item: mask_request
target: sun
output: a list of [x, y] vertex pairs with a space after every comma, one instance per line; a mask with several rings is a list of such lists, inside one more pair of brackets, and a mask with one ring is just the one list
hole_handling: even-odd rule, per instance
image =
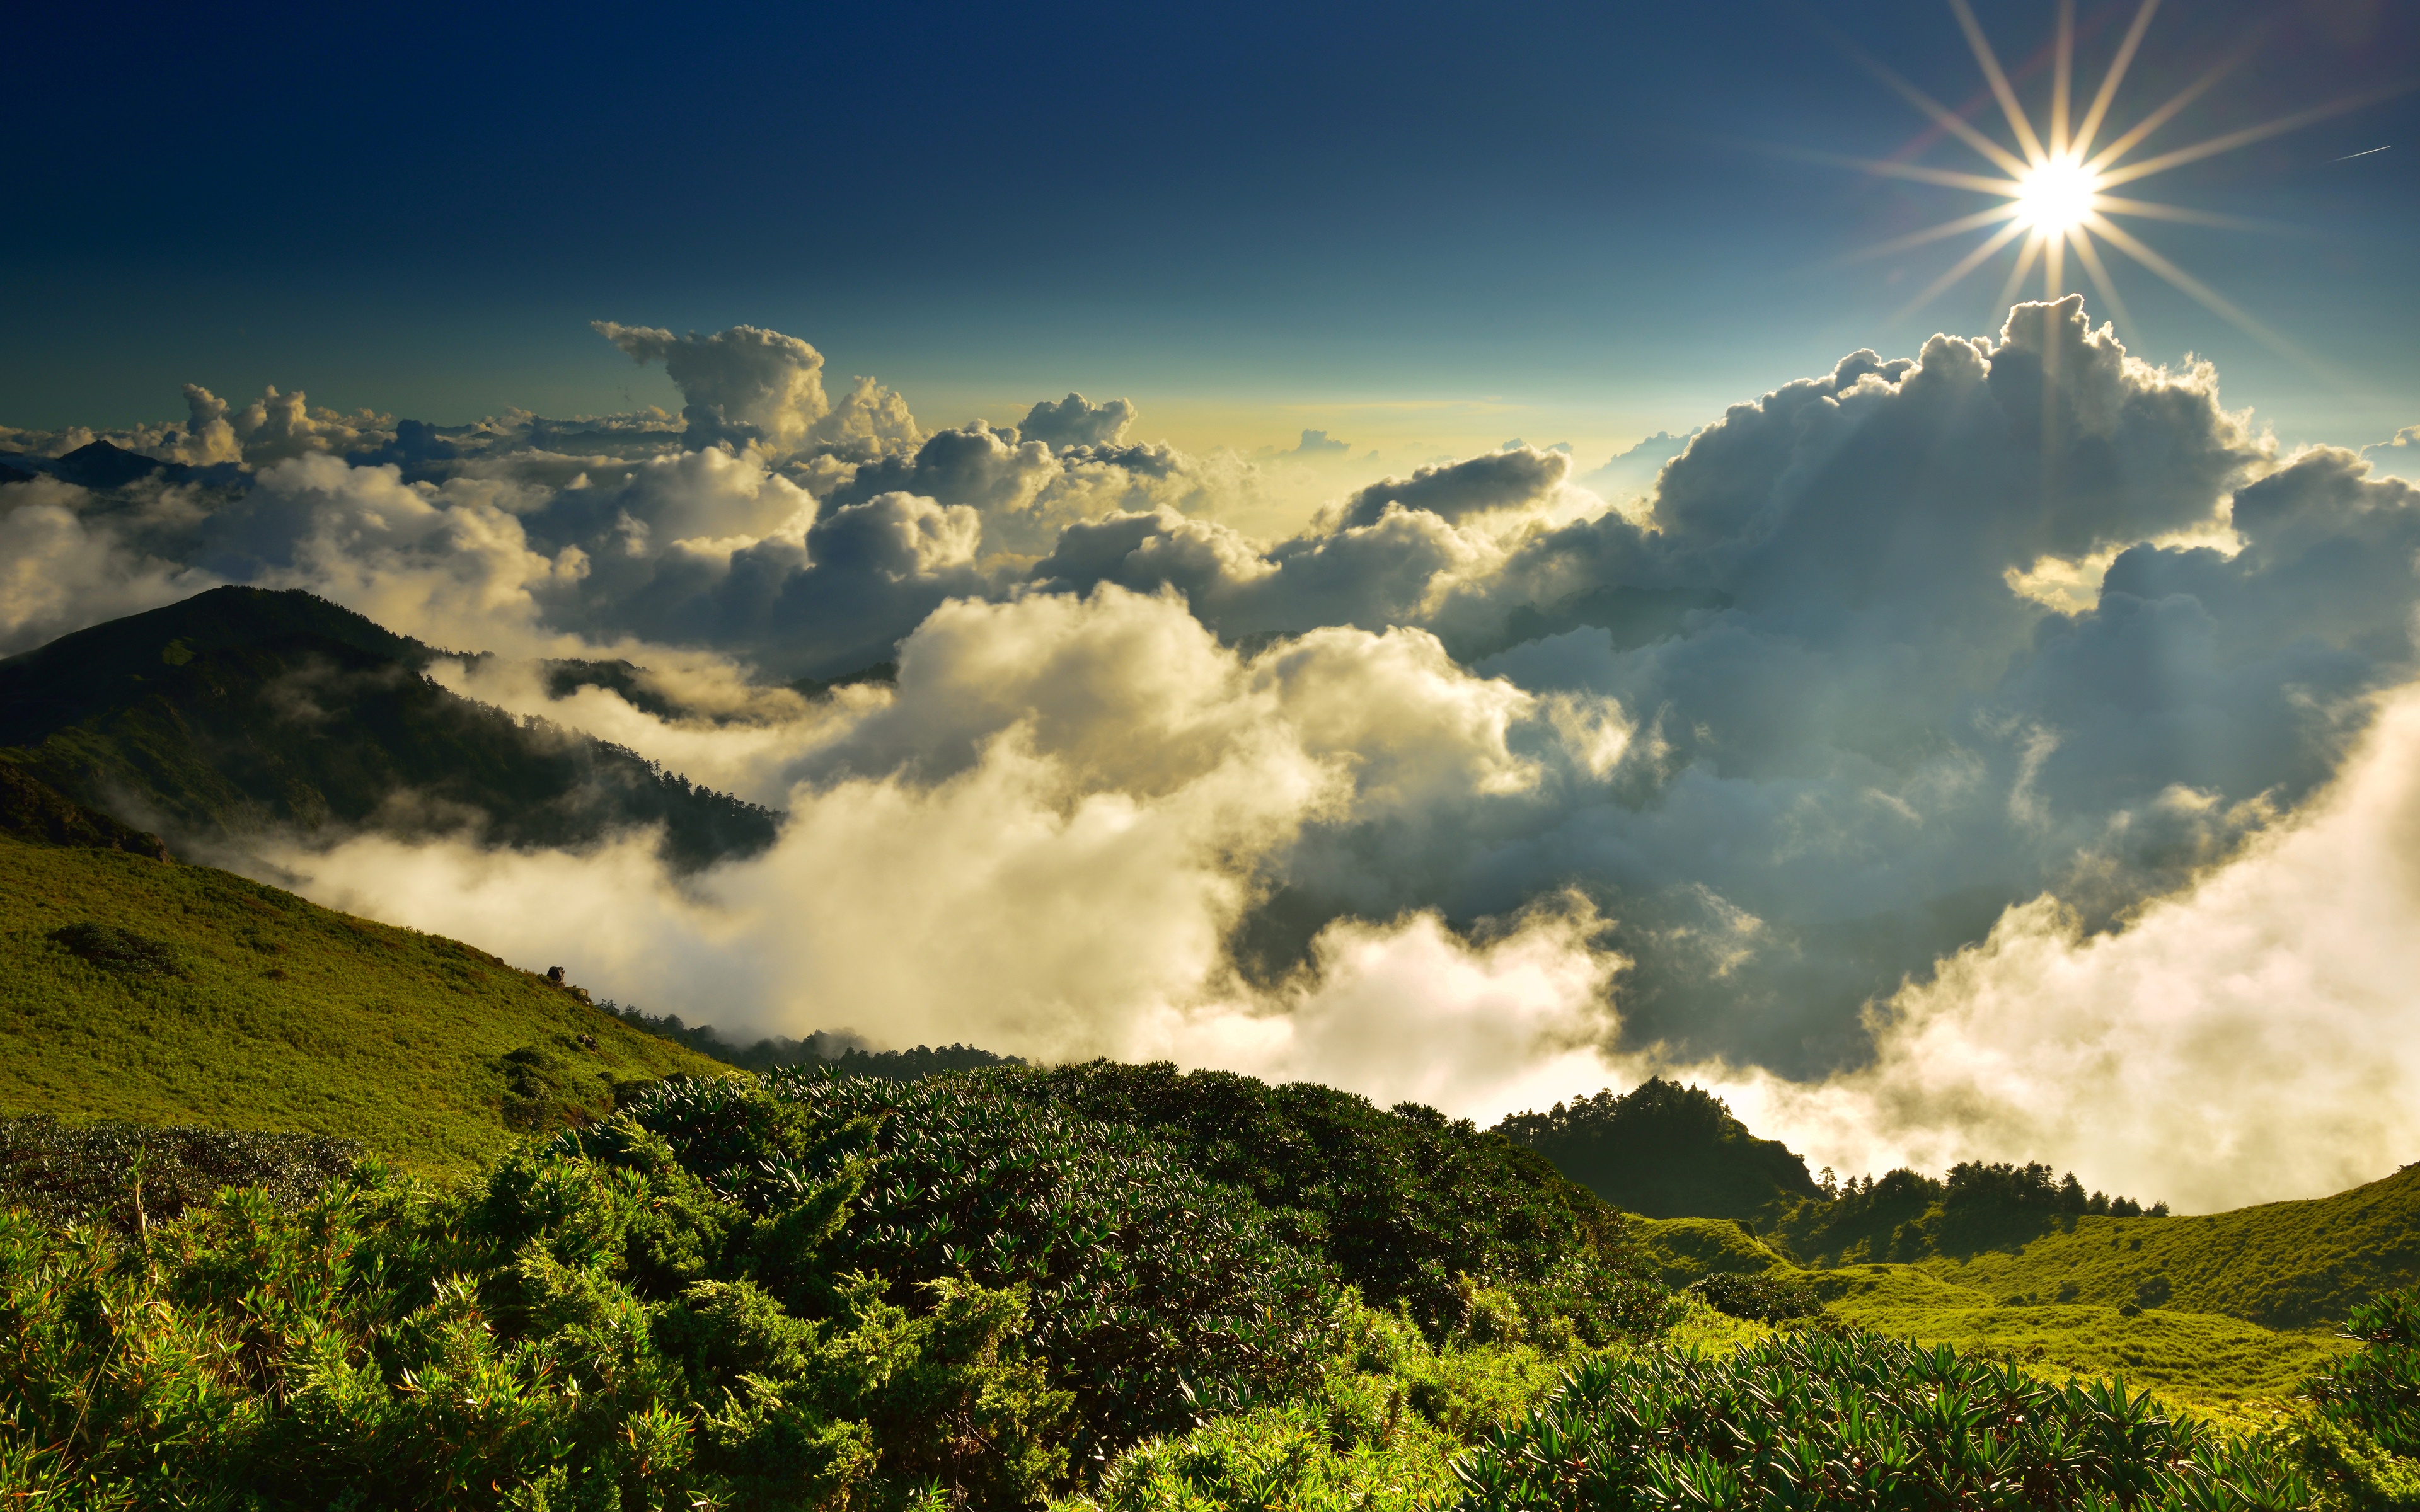
[[2044, 236], [2065, 236], [2085, 224], [2096, 207], [2099, 177], [2071, 156], [2032, 165], [2017, 177], [2017, 219], [2032, 231]]
[[2075, 2], [2057, 0], [2048, 108], [2039, 129], [2022, 102], [1967, 0], [1948, 0], [2009, 131], [1998, 139], [1853, 46], [1850, 54], [1945, 131], [1973, 149], [1995, 173], [1937, 168], [1902, 158], [1876, 160], [1807, 154], [1822, 161], [1990, 196], [1997, 202], [1987, 208], [1864, 249], [1854, 256], [1883, 255], [1979, 229], [1990, 232], [1900, 312], [1911, 314], [2014, 244], [2014, 255], [1998, 301], [2003, 307], [2019, 296], [2039, 265], [2044, 299], [2064, 297], [2070, 252], [2122, 329], [2133, 325], [2100, 252], [2104, 243], [2273, 347], [2292, 354], [2290, 345], [2119, 224], [2118, 217], [2247, 229], [2275, 229], [2258, 223], [2115, 194], [2122, 186], [2334, 116], [2399, 92], [2396, 86], [2340, 100], [2272, 121], [2143, 157], [2132, 156], [2187, 106], [2219, 83], [2250, 50], [2242, 48], [2102, 146], [2118, 91], [2161, 0], [2142, 0], [2092, 98], [2078, 120], [2074, 107]]

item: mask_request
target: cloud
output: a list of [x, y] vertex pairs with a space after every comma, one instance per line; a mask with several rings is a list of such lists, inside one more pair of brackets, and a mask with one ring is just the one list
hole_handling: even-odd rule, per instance
[[[893, 1043], [964, 1039], [1044, 1056], [1187, 1054], [1237, 1044], [1272, 1072], [1300, 1066], [1380, 1094], [1438, 1096], [1458, 1111], [1493, 1112], [1541, 1050], [1581, 1054], [1607, 1022], [1603, 986], [1615, 966], [1590, 947], [1597, 922], [1583, 904], [1541, 907], [1472, 942], [1428, 916], [1339, 924], [1321, 935], [1319, 965], [1271, 993], [1247, 989], [1226, 965], [1225, 936], [1255, 886], [1246, 862], [1331, 815], [1443, 803], [1532, 779], [1506, 739], [1529, 704], [1516, 689], [1470, 678], [1416, 633], [1328, 632], [1316, 642], [1249, 661], [1218, 645], [1176, 602], [1104, 588], [1088, 596], [944, 605], [903, 646], [898, 684], [822, 710], [785, 801], [793, 819], [773, 852], [677, 885], [637, 840], [584, 858], [364, 836], [328, 851], [280, 854], [316, 895], [572, 964], [578, 977], [658, 1007], [740, 1027], [789, 1027], [815, 1014]], [[1466, 1053], [1451, 1073], [1361, 1034], [1409, 982], [1421, 982], [1427, 1027]]]
[[64, 634], [174, 601], [216, 585], [210, 575], [130, 550], [105, 524], [88, 524], [78, 512], [90, 500], [85, 491], [54, 479], [39, 477], [28, 482], [0, 486], [0, 656], [28, 650]]
[[2209, 870], [2181, 893], [2151, 903], [2120, 933], [2096, 934], [2049, 895], [2008, 911], [1985, 940], [1947, 960], [1935, 979], [1902, 990], [1877, 1017], [1876, 1059], [1855, 1072], [1810, 1088], [1751, 1077], [1730, 1094], [1761, 1131], [1786, 1133], [1815, 1160], [1849, 1171], [2032, 1153], [2106, 1189], [2161, 1194], [2189, 1211], [2335, 1192], [2392, 1170], [2420, 1139], [2420, 1002], [2410, 990], [2420, 970], [2420, 687], [2392, 694], [2340, 781], [2296, 821], [2262, 836], [2233, 862]]
[[1346, 528], [1374, 524], [1390, 505], [1430, 513], [1449, 521], [1489, 511], [1520, 509], [1541, 503], [1569, 475], [1570, 458], [1566, 453], [1536, 450], [1515, 443], [1497, 453], [1450, 464], [1420, 469], [1409, 480], [1387, 479], [1357, 491], [1348, 499], [1339, 518]]
[[[1033, 1054], [1164, 1053], [1447, 1099], [1469, 1112], [1552, 1081], [1704, 1066], [1854, 1155], [1828, 1106], [1898, 1132], [1873, 1148], [2083, 1159], [2090, 1103], [2058, 1103], [2040, 1071], [2029, 1124], [1968, 1099], [1952, 1073], [2024, 999], [2166, 929], [2174, 963], [2220, 883], [2317, 833], [2353, 773], [2409, 764], [2378, 711], [2420, 677], [2420, 492], [2350, 451], [2279, 452], [2199, 364], [2146, 364], [2070, 301], [2018, 306], [1990, 336], [1936, 335], [1911, 356], [1861, 352], [1625, 455], [1639, 489], [1609, 509], [1559, 452], [1517, 446], [1352, 487], [1275, 539], [1237, 529], [1299, 465], [1135, 441], [1131, 405], [1048, 401], [1013, 431], [976, 423], [926, 431], [873, 379], [831, 404], [812, 346], [751, 327], [703, 336], [600, 325], [633, 358], [665, 362], [688, 400], [679, 427], [659, 414], [351, 427], [364, 440], [90, 493], [22, 483], [13, 634], [38, 636], [75, 616], [53, 578], [130, 604], [215, 579], [309, 586], [435, 643], [502, 655], [444, 675], [506, 706], [582, 725], [795, 816], [768, 856], [678, 885], [608, 855], [510, 857], [366, 837], [291, 865], [320, 894], [517, 953], [596, 962], [590, 986], [741, 1029], [856, 1028], [881, 1041], [953, 1037]], [[2199, 1201], [2320, 1180], [2332, 1166], [2215, 1157], [2160, 1181], [2128, 1165], [2096, 1180]], [[659, 720], [599, 688], [553, 702], [528, 657], [625, 656], [690, 714]], [[806, 699], [779, 685], [896, 662], [898, 679]], [[2386, 1131], [2363, 1091], [2316, 1059], [2295, 1076]], [[174, 444], [222, 454], [205, 393]], [[534, 900], [587, 899], [582, 934]], [[2045, 1045], [2103, 1030], [2043, 1017]], [[2144, 1064], [2191, 1061], [2161, 1040]], [[1377, 1032], [1391, 994], [1404, 1034]]]
[[1311, 458], [1326, 458], [1341, 457], [1350, 453], [1351, 443], [1332, 438], [1325, 429], [1306, 428], [1301, 431], [1298, 445], [1283, 455]]
[[675, 335], [667, 330], [595, 321], [592, 328], [640, 363], [659, 360], [684, 396], [685, 443], [694, 449], [721, 444], [783, 457], [820, 446], [851, 455], [874, 455], [916, 444], [918, 433], [903, 399], [869, 378], [860, 378], [836, 405], [828, 397], [822, 379], [823, 357], [802, 339], [744, 325], [708, 335]]
[[1016, 428], [1021, 440], [1039, 441], [1051, 448], [1116, 446], [1136, 416], [1135, 406], [1124, 397], [1094, 407], [1078, 393], [1070, 393], [1063, 401], [1037, 401]]

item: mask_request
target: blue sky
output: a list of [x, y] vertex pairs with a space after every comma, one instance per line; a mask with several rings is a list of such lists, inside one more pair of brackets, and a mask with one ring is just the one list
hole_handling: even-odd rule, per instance
[[[841, 373], [878, 373], [931, 421], [1010, 417], [1033, 397], [1073, 390], [1137, 398], [1145, 433], [1256, 446], [1313, 424], [1351, 438], [1574, 440], [1589, 448], [1693, 423], [1862, 345], [1906, 354], [1931, 330], [1993, 330], [1998, 264], [1910, 316], [1900, 307], [1973, 238], [1844, 266], [1839, 255], [1984, 203], [1962, 191], [1882, 180], [1774, 149], [1884, 157], [1916, 143], [1927, 123], [1834, 45], [1828, 24], [2005, 138], [1952, 15], [1936, 0], [1855, 6], [1607, 6], [475, 8], [53, 10], [20, 23], [21, 71], [0, 111], [16, 155], [0, 342], [0, 423], [110, 424], [175, 415], [184, 380], [243, 395], [271, 381], [327, 403], [457, 422], [512, 404], [560, 414], [676, 401], [659, 369], [636, 370], [588, 330], [595, 317], [703, 331], [752, 322], [808, 337]], [[2406, 94], [2146, 182], [2145, 196], [2286, 224], [2288, 235], [2159, 225], [2147, 238], [2317, 357], [2299, 364], [2121, 261], [2145, 355], [2205, 354], [2288, 440], [2370, 442], [2420, 419], [2412, 247], [2420, 229], [2420, 98]], [[2420, 13], [2361, 2], [2172, 4], [2155, 19], [2115, 116], [2139, 116], [2261, 27], [2251, 58], [2156, 139], [2177, 146], [2420, 74]], [[2040, 98], [2053, 7], [2031, 1], [1978, 8], [2027, 98]], [[2088, 87], [2134, 7], [2083, 4], [2079, 70]], [[1954, 142], [1919, 161], [1970, 167]]]

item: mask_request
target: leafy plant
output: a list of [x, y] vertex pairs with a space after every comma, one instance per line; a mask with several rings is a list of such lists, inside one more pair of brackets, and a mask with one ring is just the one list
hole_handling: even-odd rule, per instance
[[0, 1495], [103, 1509], [197, 1504], [256, 1507], [898, 1506], [935, 1485], [954, 1499], [1004, 1507], [1031, 1503], [1064, 1469], [1068, 1399], [1024, 1351], [1025, 1295], [949, 1278], [895, 1304], [881, 1280], [830, 1269], [824, 1253], [860, 1176], [854, 1165], [759, 1212], [716, 1194], [653, 1136], [623, 1119], [605, 1133], [511, 1155], [465, 1190], [435, 1193], [370, 1169], [289, 1211], [258, 1189], [227, 1191], [147, 1237], [49, 1228], [21, 1211], [0, 1216]]
[[1466, 1512], [1582, 1505], [1610, 1511], [1683, 1508], [2286, 1507], [2308, 1504], [2310, 1485], [2284, 1459], [2171, 1417], [2149, 1396], [2112, 1382], [2049, 1384], [2013, 1367], [1867, 1335], [1810, 1332], [1775, 1337], [1721, 1359], [1669, 1349], [1581, 1362], [1548, 1400], [1490, 1435], [1460, 1469]]

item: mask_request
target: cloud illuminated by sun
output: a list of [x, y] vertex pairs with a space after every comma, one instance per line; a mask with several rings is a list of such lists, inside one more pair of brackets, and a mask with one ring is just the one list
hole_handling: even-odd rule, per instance
[[2080, 122], [2072, 111], [2075, 0], [2058, 0], [2051, 105], [2040, 130], [2021, 102], [1967, 0], [1948, 0], [2009, 131], [2012, 148], [1869, 56], [1859, 60], [1999, 173], [1947, 170], [1898, 160], [1835, 159], [1871, 172], [1997, 196], [2000, 204], [1866, 249], [1861, 255], [1881, 255], [1987, 227], [1990, 234], [1909, 301], [1903, 313], [1912, 313], [2016, 242], [2016, 254], [1999, 298], [2003, 306], [2019, 296], [2039, 266], [2045, 299], [2068, 294], [2066, 262], [2070, 251], [2121, 327], [2133, 324], [2100, 251], [2103, 242], [2239, 326], [2283, 348], [2284, 340], [2117, 223], [2116, 217], [2256, 229], [2257, 223], [2113, 194], [2120, 187], [2369, 103], [2380, 94], [2354, 97], [2130, 162], [2130, 156], [2243, 58], [2240, 49], [2104, 146], [2099, 145], [2119, 89], [2161, 0], [2143, 0]]

